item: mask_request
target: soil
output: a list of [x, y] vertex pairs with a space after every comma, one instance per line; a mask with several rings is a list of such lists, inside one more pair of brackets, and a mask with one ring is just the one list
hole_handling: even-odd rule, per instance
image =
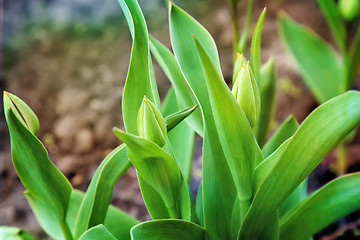
[[[124, 22], [122, 28], [106, 30], [100, 35], [95, 37], [70, 37], [64, 33], [36, 34], [22, 50], [15, 63], [5, 70], [5, 78], [0, 81], [0, 87], [20, 97], [31, 106], [39, 118], [41, 126], [39, 137], [48, 150], [51, 159], [70, 181], [75, 188], [85, 191], [98, 165], [105, 156], [120, 143], [112, 133], [113, 126], [122, 127], [121, 105], [122, 91], [127, 71], [131, 42], [131, 38]], [[276, 123], [280, 124], [289, 114], [293, 114], [300, 123], [317, 105], [309, 91], [298, 74], [295, 62], [286, 51], [278, 36], [277, 27], [277, 13], [281, 8], [297, 21], [308, 26], [332, 43], [331, 35], [314, 1], [310, 0], [298, 1], [294, 0], [280, 1], [261, 0], [256, 2], [253, 20], [254, 23], [265, 5], [269, 8], [263, 31], [262, 50], [262, 61], [265, 62], [270, 56], [274, 56], [279, 76]], [[9, 225], [21, 227], [38, 236], [44, 236], [22, 193], [24, 189], [20, 182], [12, 165], [9, 148], [9, 139], [2, 114], [0, 121], [0, 146], [5, 146], [0, 153], [0, 225]], [[230, 82], [232, 75], [232, 39], [230, 9], [224, 0], [213, 0], [211, 5], [203, 1], [195, 9], [201, 10], [188, 12], [197, 18], [209, 31], [213, 35], [218, 46], [225, 79]], [[150, 220], [142, 200], [136, 178], [135, 169], [131, 168], [115, 186], [112, 203], [140, 220]], [[360, 239], [354, 229], [360, 228], [359, 214], [355, 213], [349, 217], [334, 224], [315, 236], [314, 239]], [[335, 149], [314, 172], [310, 177], [310, 192], [337, 176], [330, 170], [336, 159]], [[360, 138], [359, 133], [349, 147], [349, 172], [360, 170]], [[165, 96], [169, 83], [156, 63], [155, 69], [161, 98]], [[169, 46], [167, 26], [154, 24], [154, 32], [149, 24], [150, 31], [158, 38]], [[238, 7], [241, 14], [240, 24], [245, 20], [245, 2]], [[197, 139], [196, 159], [201, 159], [201, 140]], [[199, 176], [200, 161], [195, 161], [194, 175]], [[196, 192], [196, 184], [192, 187]]]

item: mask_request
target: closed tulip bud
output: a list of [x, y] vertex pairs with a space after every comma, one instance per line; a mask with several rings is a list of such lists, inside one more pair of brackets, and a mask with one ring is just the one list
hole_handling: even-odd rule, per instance
[[31, 109], [26, 103], [16, 96], [12, 94], [5, 91], [4, 90], [4, 95], [3, 95], [5, 114], [9, 108], [10, 108], [21, 123], [28, 128], [28, 130], [32, 132], [35, 135], [37, 135], [39, 130], [39, 121], [35, 114]]
[[259, 119], [261, 106], [259, 90], [255, 79], [251, 71], [250, 67], [249, 62], [247, 64], [243, 64], [243, 66], [240, 71], [233, 87], [232, 92], [238, 102], [242, 108], [252, 128], [254, 128], [258, 119]]
[[244, 63], [248, 62], [247, 61], [243, 54], [244, 53], [237, 53], [237, 56], [234, 64], [233, 77], [233, 84], [235, 83], [237, 76], [238, 76], [241, 69]]
[[360, 4], [359, 0], [340, 0], [339, 3], [339, 9], [342, 16], [345, 20], [350, 21], [354, 20], [359, 14], [360, 12]]
[[152, 102], [144, 96], [143, 100], [138, 113], [137, 121], [138, 133], [140, 137], [147, 139], [155, 143], [161, 147], [165, 145], [166, 141], [166, 137], [167, 131], [166, 124], [162, 115], [160, 112]]

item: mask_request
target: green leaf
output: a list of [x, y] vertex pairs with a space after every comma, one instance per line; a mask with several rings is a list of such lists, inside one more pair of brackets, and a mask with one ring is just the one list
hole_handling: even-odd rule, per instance
[[253, 179], [253, 192], [255, 193], [264, 181], [269, 175], [274, 167], [278, 162], [283, 153], [291, 140], [291, 138], [290, 138], [283, 142], [285, 143], [280, 145], [278, 149], [277, 149], [269, 156], [256, 167]]
[[11, 107], [13, 111], [13, 112], [20, 122], [24, 124], [35, 136], [38, 134], [39, 128], [39, 121], [36, 115], [26, 103], [16, 96], [12, 94], [5, 91], [4, 91], [3, 97], [4, 95], [4, 108], [5, 110]]
[[287, 119], [283, 121], [283, 122], [272, 136], [267, 142], [263, 148], [262, 151], [264, 155], [265, 159], [266, 158], [272, 154], [282, 143], [293, 135], [296, 131], [299, 125], [297, 121], [293, 115], [290, 115]]
[[283, 14], [280, 17], [279, 22], [280, 34], [288, 49], [295, 59], [297, 63], [300, 73], [309, 88], [320, 104], [344, 92], [346, 88], [346, 82], [344, 79], [344, 66], [331, 46], [313, 32], [292, 20]]
[[360, 183], [360, 173], [356, 173], [352, 174], [346, 175], [332, 181], [310, 196], [282, 218], [281, 217], [280, 225], [281, 235], [282, 239], [291, 239], [295, 240], [306, 239], [313, 235], [333, 222], [355, 211], [360, 209], [360, 193], [358, 190]]
[[257, 127], [255, 129], [255, 134], [258, 142], [260, 146], [263, 146], [265, 142], [272, 122], [274, 118], [276, 107], [277, 78], [277, 74], [274, 59], [270, 58], [263, 66], [261, 69], [260, 80], [260, 93], [261, 105], [260, 118], [257, 123]]
[[[115, 207], [110, 205], [107, 210], [106, 216], [103, 225], [117, 238], [122, 240], [126, 240], [126, 239], [130, 240], [130, 229], [135, 225], [139, 223], [137, 220], [131, 217], [119, 209]], [[68, 211], [66, 216], [66, 220], [72, 232], [75, 226], [76, 217], [78, 214], [79, 209], [85, 195], [83, 192], [77, 190], [73, 190], [70, 201]]]
[[100, 224], [89, 229], [80, 236], [79, 240], [100, 240], [98, 239], [107, 240], [116, 240], [117, 238], [112, 235], [107, 228]]
[[[189, 85], [182, 72], [177, 61], [172, 53], [161, 43], [154, 38], [150, 36], [150, 48], [153, 55], [157, 61], [174, 88], [179, 108], [184, 108], [191, 107], [199, 103], [198, 101]], [[203, 136], [203, 121], [200, 107], [185, 120], [200, 136]]]
[[[194, 154], [195, 140], [195, 134], [191, 127], [185, 122], [181, 122], [170, 132], [168, 133], [168, 137], [174, 152], [175, 158], [186, 182], [189, 186], [192, 172], [192, 166]], [[163, 106], [163, 115], [167, 116], [177, 111], [178, 107], [174, 90], [171, 88], [168, 93]], [[165, 121], [167, 118], [165, 116]]]
[[[249, 206], [252, 193], [251, 184], [256, 161], [256, 141], [252, 131], [252, 129], [244, 112], [227, 86], [221, 75], [217, 71], [211, 60], [200, 42], [195, 37], [195, 40], [198, 51], [206, 77], [212, 110], [219, 138], [232, 174], [237, 190], [238, 197], [241, 204], [247, 202]], [[247, 209], [241, 209], [245, 213]]]
[[154, 143], [148, 140], [138, 137], [134, 135], [125, 133], [117, 129], [114, 130], [115, 135], [127, 145], [127, 153], [130, 160], [136, 168], [138, 172], [146, 183], [156, 190], [164, 202], [172, 218], [181, 218], [179, 217], [189, 218], [191, 209], [189, 205], [188, 216], [181, 216], [182, 205], [180, 207], [181, 193], [182, 184], [184, 184], [180, 170], [175, 161], [170, 155]]
[[258, 233], [264, 226], [266, 220], [280, 205], [326, 156], [345, 136], [360, 124], [360, 92], [351, 91], [334, 98], [320, 106], [316, 109], [307, 117], [294, 135], [275, 166], [256, 193], [248, 213], [241, 226], [240, 235], [240, 239], [256, 239]]
[[49, 207], [48, 211], [51, 211], [59, 224], [64, 224], [67, 209], [72, 189], [71, 185], [65, 177], [48, 158], [48, 153], [40, 141], [36, 137], [16, 116], [11, 107], [5, 110], [5, 114], [9, 129], [11, 140], [11, 146], [12, 158], [15, 168], [22, 183], [32, 196], [42, 202], [45, 202]]
[[346, 31], [345, 26], [343, 20], [340, 15], [336, 4], [335, 1], [323, 0], [317, 0], [317, 1], [324, 16], [330, 28], [332, 35], [334, 38], [336, 43], [342, 54], [342, 55], [346, 55], [347, 51], [346, 50]]
[[189, 116], [197, 107], [199, 105], [195, 105], [195, 106], [184, 109], [173, 113], [169, 115], [165, 118], [165, 121], [167, 125], [167, 131], [169, 132], [183, 120]]
[[261, 50], [261, 39], [263, 26], [266, 14], [266, 8], [264, 8], [259, 18], [255, 27], [252, 39], [251, 48], [251, 60], [250, 58], [251, 64], [251, 68], [254, 72], [255, 79], [258, 84], [259, 88], [261, 88], [260, 84], [260, 76], [261, 56], [260, 54]]
[[280, 218], [282, 217], [289, 211], [294, 207], [301, 202], [308, 196], [307, 191], [308, 178], [306, 178], [288, 197], [281, 205], [279, 208], [279, 214]]
[[251, 22], [252, 13], [255, 0], [249, 0], [246, 15], [246, 19], [242, 33], [240, 39], [238, 43], [238, 52], [243, 53], [246, 51], [247, 39]]
[[141, 104], [143, 96], [145, 95], [153, 102], [157, 105], [158, 94], [156, 90], [153, 76], [151, 76], [150, 71], [152, 74], [148, 37], [148, 32], [144, 17], [136, 0], [118, 0], [123, 10], [133, 37], [133, 42], [128, 73], [124, 88], [122, 105], [124, 124], [127, 131], [133, 134], [137, 134], [137, 114]]
[[[195, 20], [181, 9], [172, 4], [170, 7], [170, 31], [171, 39], [175, 55], [180, 67], [190, 86], [197, 98], [204, 118], [203, 165], [202, 184], [203, 215], [204, 225], [209, 239], [227, 239], [232, 236], [229, 230], [232, 208], [236, 195], [236, 191], [226, 159], [223, 152], [212, 114], [206, 82], [205, 76], [203, 72], [198, 70], [203, 68], [202, 67], [192, 35], [194, 33], [201, 43], [203, 43], [218, 72], [221, 72], [215, 43], [208, 32]], [[201, 205], [198, 201], [197, 206]]]
[[157, 220], [141, 223], [137, 225], [131, 229], [131, 235], [133, 240], [170, 240], [168, 239], [175, 240], [184, 240], [182, 239], [191, 240], [205, 240], [205, 232], [203, 228], [191, 222], [180, 220], [168, 219], [170, 220]]
[[0, 236], [5, 240], [37, 240], [33, 236], [24, 230], [15, 227], [1, 226], [0, 227]]
[[102, 162], [96, 171], [91, 181], [80, 208], [77, 218], [74, 236], [78, 237], [89, 228], [103, 223], [109, 205], [111, 201], [114, 185], [127, 170], [131, 167], [131, 163], [127, 158], [125, 145], [122, 144], [110, 153]]

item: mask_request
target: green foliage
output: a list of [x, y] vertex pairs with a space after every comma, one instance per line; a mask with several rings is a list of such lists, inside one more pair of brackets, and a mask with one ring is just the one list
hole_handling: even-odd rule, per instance
[[[113, 133], [125, 143], [112, 151], [99, 166], [85, 194], [73, 189], [67, 180], [48, 159], [46, 151], [34, 134], [39, 130], [36, 116], [26, 104], [15, 96], [6, 93], [4, 102], [7, 122], [10, 131], [13, 163], [26, 190], [25, 195], [45, 232], [54, 239], [157, 239], [191, 239], [195, 240], [230, 239], [268, 240], [283, 239], [307, 239], [324, 227], [349, 213], [360, 209], [359, 172], [336, 179], [308, 197], [306, 193], [306, 178], [313, 170], [340, 141], [360, 124], [360, 93], [355, 91], [346, 92], [324, 103], [312, 112], [300, 126], [292, 115], [286, 120], [266, 143], [266, 138], [274, 112], [276, 80], [276, 70], [272, 59], [260, 69], [260, 43], [265, 11], [261, 14], [254, 32], [250, 64], [244, 65], [246, 58], [239, 53], [234, 69], [234, 95], [225, 82], [221, 70], [216, 45], [210, 34], [193, 18], [173, 3], [168, 2], [170, 34], [174, 54], [158, 41], [149, 36], [144, 18], [136, 0], [119, 0], [125, 14], [133, 41], [128, 73], [123, 96], [123, 115], [126, 132], [116, 128]], [[152, 221], [141, 223], [110, 205], [114, 185], [132, 164], [136, 169], [141, 192]], [[195, 200], [191, 194], [190, 185], [195, 131], [203, 138], [202, 180]], [[173, 85], [161, 107], [152, 65], [150, 50]], [[282, 24], [292, 29], [285, 34], [294, 38], [293, 31], [302, 32], [314, 46], [321, 41], [283, 16]], [[332, 51], [327, 47], [318, 47], [314, 53], [323, 51], [332, 58]], [[313, 65], [312, 71], [321, 76]]]

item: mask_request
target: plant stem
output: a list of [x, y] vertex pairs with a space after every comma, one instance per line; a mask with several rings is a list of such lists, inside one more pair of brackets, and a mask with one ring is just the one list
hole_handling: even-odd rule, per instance
[[61, 221], [60, 222], [60, 226], [65, 238], [65, 240], [73, 240], [73, 237], [68, 225], [65, 220]]
[[345, 142], [343, 141], [342, 140], [338, 146], [338, 153], [337, 166], [337, 170], [339, 175], [343, 175], [346, 173], [347, 167], [347, 147]]
[[246, 214], [247, 213], [250, 206], [251, 201], [249, 200], [251, 199], [247, 199], [243, 200], [239, 200], [240, 202], [240, 217], [241, 221], [243, 220]]
[[235, 64], [236, 56], [236, 55], [238, 51], [238, 43], [240, 38], [239, 27], [238, 18], [237, 3], [232, 3], [231, 6], [232, 15], [233, 33], [233, 52], [234, 62]]
[[168, 211], [170, 215], [170, 218], [175, 219], [179, 219], [180, 217], [178, 213], [177, 207], [178, 206], [174, 205], [171, 207], [167, 207]]

